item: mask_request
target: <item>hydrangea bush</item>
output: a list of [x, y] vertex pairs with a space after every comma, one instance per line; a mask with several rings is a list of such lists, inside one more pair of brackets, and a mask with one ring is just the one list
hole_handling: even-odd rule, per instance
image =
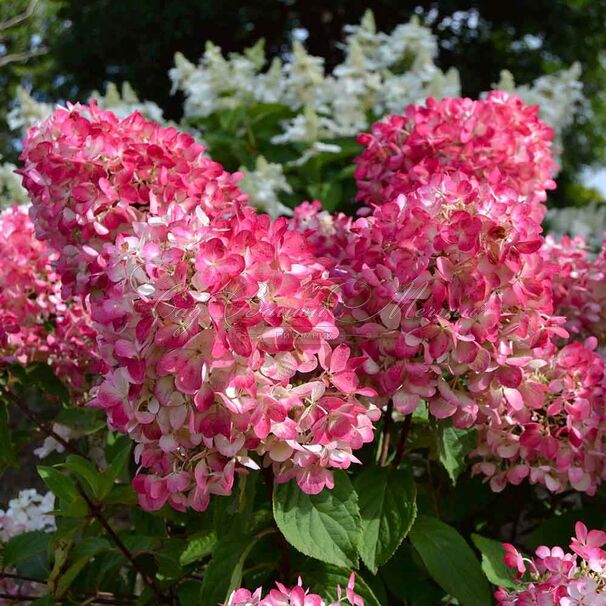
[[[344, 62], [329, 72], [297, 42], [287, 60], [267, 66], [261, 45], [226, 58], [210, 44], [198, 66], [179, 55], [169, 77], [186, 96], [184, 124], [166, 124], [158, 106], [139, 100], [127, 84], [81, 103], [45, 107], [23, 91], [10, 119], [17, 130], [27, 126], [18, 170], [6, 170], [5, 207], [0, 218], [0, 463], [9, 481], [31, 450], [44, 488], [22, 490], [0, 514], [0, 603], [279, 606], [592, 605], [606, 604], [604, 493], [606, 474], [606, 424], [603, 311], [606, 257], [581, 237], [543, 235], [548, 196], [555, 184], [560, 137], [580, 97], [575, 68], [514, 90], [511, 74], [503, 74], [500, 87], [477, 100], [459, 98], [457, 73], [442, 74], [435, 66], [436, 45], [432, 34], [413, 20], [388, 34], [377, 32], [369, 13], [360, 25], [347, 28]], [[569, 553], [560, 548], [575, 531]]]

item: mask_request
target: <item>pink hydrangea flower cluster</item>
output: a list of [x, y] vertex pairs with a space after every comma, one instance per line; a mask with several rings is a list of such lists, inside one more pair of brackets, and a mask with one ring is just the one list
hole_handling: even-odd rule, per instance
[[364, 600], [354, 592], [355, 576], [352, 572], [344, 594], [341, 586], [337, 586], [337, 600], [328, 604], [320, 595], [311, 593], [303, 588], [301, 578], [298, 579], [298, 584], [289, 589], [280, 583], [276, 583], [277, 588], [272, 590], [263, 597], [262, 593], [262, 587], [253, 592], [243, 588], [234, 591], [225, 606], [286, 606], [290, 605], [297, 606], [339, 606], [344, 603], [353, 606], [364, 606]]
[[502, 404], [520, 406], [535, 369], [553, 349], [552, 337], [568, 335], [561, 327], [563, 319], [553, 316], [549, 271], [538, 251], [541, 245], [538, 226], [512, 198], [496, 196], [491, 188], [479, 188], [462, 173], [440, 175], [440, 180], [375, 207], [370, 216], [354, 220], [339, 215], [330, 222], [317, 206], [307, 205], [298, 209], [295, 220], [319, 253], [333, 262], [333, 279], [341, 281], [342, 304], [339, 313], [340, 328], [356, 354], [367, 357], [362, 367], [368, 380], [381, 396], [392, 398], [395, 408], [402, 414], [410, 414], [425, 400], [432, 415], [440, 419], [451, 417], [457, 427], [467, 427], [491, 419]]
[[568, 336], [562, 317], [554, 311], [555, 259], [544, 252], [540, 223], [544, 210], [545, 190], [553, 186], [550, 146], [553, 133], [536, 117], [536, 108], [525, 108], [517, 98], [494, 92], [482, 101], [451, 99], [406, 108], [404, 116], [390, 116], [359, 139], [367, 147], [358, 160], [359, 197], [369, 205], [357, 220], [321, 211], [319, 204], [302, 204], [296, 211], [294, 221], [330, 269], [332, 278], [340, 283], [342, 302], [337, 312], [340, 329], [356, 356], [365, 356], [363, 382], [374, 387], [385, 405], [390, 398], [397, 412], [407, 415], [425, 401], [431, 414], [438, 419], [451, 418], [456, 427], [478, 426], [480, 445], [474, 454], [481, 459], [473, 470], [488, 477], [494, 490], [527, 479], [557, 492], [572, 487], [593, 494], [606, 473], [601, 457], [604, 441], [604, 363], [594, 351], [595, 340], [558, 349]]
[[573, 343], [565, 346], [545, 362], [544, 366], [535, 368], [533, 377], [528, 381], [523, 397], [517, 405], [511, 401], [499, 409], [495, 418], [489, 423], [479, 426], [480, 445], [473, 454], [483, 460], [474, 465], [473, 471], [489, 478], [493, 491], [500, 491], [508, 484], [518, 484], [527, 479], [532, 483], [544, 484], [551, 492], [560, 492], [569, 487], [593, 495], [600, 483], [606, 479], [606, 459], [603, 454], [606, 437], [606, 409], [604, 405], [606, 393], [604, 360], [595, 352], [596, 338], [589, 338], [586, 343]]
[[112, 368], [90, 403], [106, 409], [112, 426], [131, 435], [138, 442], [137, 457], [150, 474], [138, 476], [134, 484], [147, 508], [156, 508], [168, 500], [175, 507], [206, 508], [210, 494], [229, 494], [236, 470], [254, 465], [248, 451], [256, 451], [273, 470], [279, 483], [295, 477], [302, 490], [313, 494], [332, 484], [332, 468], [347, 468], [354, 459], [353, 451], [372, 439], [373, 406], [359, 401], [357, 395], [373, 395], [372, 390], [360, 388], [355, 370], [362, 361], [351, 357], [347, 345], [330, 346], [338, 334], [332, 312], [334, 287], [300, 235], [289, 232], [286, 220], [273, 221], [248, 207], [239, 208], [232, 216], [211, 219], [201, 211], [191, 215], [174, 206], [164, 219], [133, 224], [133, 234], [118, 237], [115, 246], [105, 248], [108, 282], [100, 298], [93, 297], [93, 316], [100, 325], [101, 346]]
[[[336, 342], [339, 333], [334, 320], [335, 286], [301, 235], [288, 230], [288, 221], [255, 214], [235, 185], [237, 178], [200, 155], [201, 148], [174, 130], [148, 124], [137, 114], [121, 122], [107, 112], [77, 106], [69, 112], [61, 109], [29, 134], [23, 151], [25, 183], [34, 201], [34, 222], [62, 256], [57, 266], [68, 286], [75, 284], [89, 296], [101, 353], [110, 370], [93, 390], [90, 405], [106, 409], [110, 427], [128, 434], [137, 442], [135, 453], [142, 470], [133, 482], [143, 508], [156, 509], [167, 503], [178, 509], [206, 509], [210, 496], [230, 494], [235, 473], [258, 466], [251, 454], [272, 469], [278, 483], [295, 478], [302, 490], [312, 494], [333, 486], [332, 471], [358, 461], [352, 452], [373, 439], [373, 423], [380, 411], [360, 398], [374, 395], [373, 389], [360, 387], [356, 370], [364, 360], [351, 356], [348, 346]], [[86, 189], [85, 201], [77, 196]]]
[[46, 120], [30, 129], [21, 159], [25, 165], [21, 172], [24, 184], [33, 203], [31, 212], [38, 238], [48, 241], [50, 247], [59, 253], [56, 268], [67, 292], [87, 293], [97, 277], [105, 272], [99, 256], [104, 243], [112, 243], [116, 237], [142, 216], [162, 216], [169, 204], [176, 203], [191, 212], [197, 206], [209, 213], [219, 212], [234, 201], [246, 201], [246, 196], [237, 187], [237, 175], [228, 174], [222, 166], [203, 155], [204, 147], [194, 141], [193, 137], [174, 128], [166, 128], [145, 119], [137, 112], [120, 121], [112, 112], [100, 110], [93, 101], [88, 107], [78, 104], [58, 109]]
[[574, 238], [564, 236], [559, 242], [551, 236], [547, 236], [542, 251], [544, 258], [554, 264], [557, 268], [552, 277], [555, 312], [567, 318], [566, 329], [574, 336], [581, 339], [590, 336], [597, 337], [601, 346], [606, 345], [606, 248], [602, 248], [597, 256], [593, 258], [585, 241], [580, 235]]
[[606, 606], [606, 550], [602, 549], [606, 543], [606, 532], [599, 530], [589, 530], [582, 522], [577, 522], [575, 529], [576, 536], [571, 540], [569, 553], [559, 547], [539, 546], [533, 558], [525, 558], [513, 545], [504, 544], [506, 554], [503, 561], [515, 571], [520, 584], [519, 588], [508, 590], [501, 588], [494, 594], [499, 606]]
[[24, 207], [15, 206], [0, 213], [0, 317], [0, 364], [46, 362], [52, 365], [59, 377], [78, 394], [90, 387], [91, 377], [102, 370], [102, 362], [95, 352], [94, 346], [96, 335], [87, 309], [78, 298], [61, 299], [61, 280], [52, 267], [56, 255], [50, 251], [46, 245], [35, 238], [33, 225]]
[[483, 99], [475, 101], [467, 98], [450, 98], [439, 101], [429, 98], [424, 106], [412, 105], [407, 107], [402, 115], [393, 115], [373, 125], [371, 133], [360, 135], [358, 141], [366, 148], [358, 159], [355, 173], [359, 192], [357, 198], [368, 205], [384, 203], [432, 181], [434, 174], [446, 171], [450, 173], [461, 172], [496, 190], [510, 188], [516, 197], [532, 207], [536, 219], [540, 221], [545, 213], [540, 203], [546, 199], [546, 190], [555, 188], [553, 174], [556, 167], [551, 150], [554, 131], [538, 118], [538, 107], [524, 105], [518, 97], [499, 91], [492, 91]]

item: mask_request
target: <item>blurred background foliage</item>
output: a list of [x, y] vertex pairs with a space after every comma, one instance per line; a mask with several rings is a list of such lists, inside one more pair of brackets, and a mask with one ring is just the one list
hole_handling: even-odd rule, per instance
[[340, 62], [343, 25], [358, 22], [367, 7], [373, 9], [378, 29], [386, 32], [417, 14], [439, 39], [438, 66], [444, 70], [453, 66], [459, 69], [464, 95], [475, 97], [498, 80], [501, 69], [512, 70], [519, 85], [580, 61], [586, 104], [566, 134], [558, 190], [551, 200], [557, 205], [584, 205], [598, 195], [581, 184], [580, 176], [585, 167], [599, 167], [606, 162], [606, 0], [545, 0], [498, 2], [451, 0], [430, 1], [374, 0], [337, 0], [317, 2], [306, 0], [235, 0], [221, 3], [205, 0], [0, 0], [0, 153], [14, 161], [19, 146], [7, 128], [5, 117], [19, 82], [41, 100], [86, 99], [92, 90], [103, 90], [108, 82], [129, 81], [141, 98], [155, 101], [164, 109], [166, 118], [179, 120], [184, 99], [171, 93], [167, 74], [177, 50], [190, 58], [201, 57], [208, 39], [226, 51], [239, 51], [264, 37], [269, 57], [287, 54], [294, 30], [302, 30], [309, 53], [324, 57], [329, 68]]

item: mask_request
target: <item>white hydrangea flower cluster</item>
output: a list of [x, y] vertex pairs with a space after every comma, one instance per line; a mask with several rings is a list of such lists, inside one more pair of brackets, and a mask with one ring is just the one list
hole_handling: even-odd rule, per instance
[[91, 95], [91, 99], [95, 99], [101, 108], [111, 111], [119, 117], [124, 118], [136, 111], [148, 119], [160, 123], [164, 123], [163, 110], [155, 103], [147, 100], [141, 101], [138, 97], [130, 84], [126, 81], [121, 84], [121, 92], [115, 84], [111, 82], [107, 84], [105, 95], [95, 90]]
[[46, 118], [53, 112], [54, 108], [53, 104], [41, 102], [34, 99], [27, 90], [20, 86], [16, 90], [15, 106], [7, 113], [7, 122], [10, 129], [15, 131], [28, 129], [37, 122]]
[[[367, 10], [359, 25], [345, 26], [344, 61], [327, 74], [323, 58], [310, 55], [299, 40], [295, 40], [285, 62], [275, 58], [268, 68], [263, 45], [259, 43], [241, 53], [231, 53], [225, 58], [217, 45], [209, 43], [197, 66], [177, 52], [174, 67], [169, 72], [174, 91], [181, 90], [185, 97], [184, 113], [186, 118], [204, 118], [218, 111], [232, 109], [242, 104], [259, 102], [281, 104], [296, 112], [294, 117], [282, 123], [282, 132], [270, 140], [275, 145], [291, 143], [304, 144], [301, 156], [291, 164], [300, 166], [319, 153], [338, 153], [342, 150], [335, 139], [355, 136], [368, 128], [370, 123], [386, 114], [399, 113], [410, 103], [423, 103], [428, 96], [438, 99], [460, 95], [459, 74], [454, 68], [445, 73], [434, 64], [439, 50], [436, 37], [414, 17], [409, 23], [400, 24], [389, 34], [377, 31], [372, 12]], [[510, 72], [503, 72], [498, 87], [517, 93], [529, 103], [540, 105], [542, 117], [560, 134], [571, 122], [582, 96], [579, 64], [556, 74], [541, 77], [530, 85], [516, 87]], [[285, 212], [277, 194], [284, 188], [277, 185], [278, 165], [272, 165], [270, 179], [267, 166], [249, 172], [244, 187], [258, 207], [272, 214]]]
[[26, 489], [19, 492], [17, 497], [9, 501], [6, 511], [0, 510], [0, 542], [5, 543], [15, 536], [27, 532], [39, 530], [52, 533], [56, 528], [55, 521], [51, 513], [54, 508], [55, 497], [53, 493], [49, 492], [42, 496], [34, 489]]
[[16, 167], [14, 164], [8, 163], [0, 163], [0, 210], [16, 204], [25, 204], [29, 203], [29, 198], [26, 191], [21, 184], [22, 180], [20, 176], [15, 173]]
[[292, 189], [287, 181], [281, 164], [268, 162], [263, 156], [259, 156], [256, 161], [255, 171], [247, 171], [241, 169], [244, 175], [238, 186], [249, 195], [251, 204], [267, 213], [273, 218], [282, 215], [292, 216], [293, 211], [279, 201], [279, 192], [292, 193]]
[[246, 102], [280, 103], [300, 113], [285, 123], [283, 134], [274, 138], [273, 143], [305, 142], [311, 145], [322, 139], [354, 136], [369, 125], [369, 115], [377, 116], [401, 110], [410, 103], [423, 101], [429, 94], [439, 98], [460, 95], [460, 86], [457, 72], [442, 73], [434, 63], [437, 53], [437, 42], [430, 30], [423, 27], [415, 17], [408, 23], [397, 26], [391, 34], [377, 32], [371, 10], [367, 11], [360, 24], [346, 27], [345, 58], [330, 74], [325, 74], [324, 59], [310, 55], [299, 41], [294, 41], [289, 60], [283, 64], [276, 58], [265, 72], [266, 60], [262, 44], [258, 44], [240, 54], [232, 52], [226, 60], [218, 47], [209, 43], [197, 67], [178, 52], [175, 58], [175, 67], [169, 71], [174, 91], [182, 90], [186, 98], [184, 110], [187, 117], [205, 117], [216, 111], [231, 108]]
[[579, 235], [583, 237], [592, 251], [597, 252], [601, 249], [606, 231], [606, 204], [592, 203], [583, 207], [570, 207], [549, 209], [545, 219], [546, 231], [560, 239], [564, 235]]

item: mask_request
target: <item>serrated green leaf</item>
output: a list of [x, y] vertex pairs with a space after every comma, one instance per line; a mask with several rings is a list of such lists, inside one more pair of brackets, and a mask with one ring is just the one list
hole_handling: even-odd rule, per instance
[[360, 539], [361, 522], [356, 493], [345, 472], [339, 470], [335, 475], [335, 486], [333, 490], [325, 489], [317, 495], [306, 495], [294, 481], [274, 486], [273, 503], [274, 517], [278, 527], [289, 543], [304, 554], [333, 565], [356, 568], [358, 563], [358, 547]]
[[418, 516], [409, 536], [412, 543], [433, 579], [449, 594], [456, 598], [462, 606], [491, 606], [491, 595], [489, 586], [483, 573], [480, 564], [473, 551], [464, 539], [455, 529], [435, 518], [427, 516]]
[[476, 446], [477, 436], [476, 428], [464, 429], [458, 429], [454, 427], [449, 423], [441, 423], [438, 435], [438, 450], [440, 462], [446, 470], [454, 486], [458, 477], [466, 467], [467, 463], [467, 454]]
[[487, 538], [477, 534], [472, 534], [471, 539], [482, 555], [482, 559], [481, 566], [487, 578], [493, 585], [508, 588], [515, 588], [517, 585], [512, 570], [504, 563], [503, 559], [505, 552], [501, 543], [492, 539]]
[[366, 469], [356, 478], [355, 483], [362, 523], [362, 539], [360, 543], [360, 554], [367, 567], [375, 574], [378, 568], [388, 561], [411, 529], [417, 513], [416, 502], [416, 488], [411, 471], [404, 469], [400, 470], [384, 467], [372, 467]]
[[180, 554], [179, 561], [182, 566], [190, 564], [211, 554], [217, 541], [217, 537], [215, 532], [211, 531], [209, 532], [199, 533], [188, 537], [188, 543], [186, 549]]
[[200, 604], [218, 604], [225, 603], [232, 591], [240, 586], [245, 562], [248, 555], [260, 536], [251, 536], [234, 528], [233, 532], [221, 538], [216, 544], [212, 558], [205, 572], [200, 595]]

